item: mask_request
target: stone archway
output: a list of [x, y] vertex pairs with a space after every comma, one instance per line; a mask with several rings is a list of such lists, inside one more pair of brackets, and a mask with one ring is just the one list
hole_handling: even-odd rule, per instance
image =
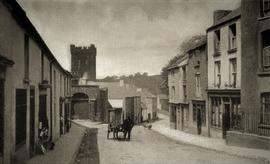
[[71, 103], [72, 109], [72, 115], [73, 119], [89, 119], [90, 111], [90, 105], [89, 96], [87, 94], [80, 92], [78, 93], [74, 93], [72, 97]]

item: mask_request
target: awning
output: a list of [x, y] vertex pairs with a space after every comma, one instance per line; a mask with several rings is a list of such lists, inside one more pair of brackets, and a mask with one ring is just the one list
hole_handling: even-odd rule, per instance
[[119, 108], [123, 108], [123, 100], [121, 99], [110, 99], [108, 100], [110, 104], [112, 107], [112, 108], [116, 108], [114, 109]]

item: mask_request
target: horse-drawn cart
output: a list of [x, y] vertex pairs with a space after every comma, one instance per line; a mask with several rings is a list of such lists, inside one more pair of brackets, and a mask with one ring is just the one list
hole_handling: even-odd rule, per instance
[[124, 132], [123, 127], [123, 125], [116, 121], [113, 122], [108, 124], [107, 139], [111, 138], [110, 137], [110, 134], [112, 131], [113, 135], [113, 139], [118, 139], [118, 133], [120, 132]]

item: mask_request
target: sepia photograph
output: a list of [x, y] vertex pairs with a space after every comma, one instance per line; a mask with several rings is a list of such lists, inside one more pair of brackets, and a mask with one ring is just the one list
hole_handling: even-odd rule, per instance
[[270, 0], [0, 0], [0, 164], [270, 164]]

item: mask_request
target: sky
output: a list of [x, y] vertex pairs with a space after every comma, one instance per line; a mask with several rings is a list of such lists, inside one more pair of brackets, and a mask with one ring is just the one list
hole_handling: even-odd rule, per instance
[[65, 69], [70, 70], [71, 65], [70, 44], [74, 44], [77, 46], [89, 46], [94, 43], [97, 48], [97, 78], [101, 78], [113, 75], [127, 75], [139, 72], [147, 72], [151, 75], [160, 73], [163, 66], [167, 64], [170, 59], [178, 53], [178, 48], [182, 41], [187, 39], [196, 34], [205, 34], [206, 28], [212, 25], [213, 19], [213, 11], [220, 9], [234, 9], [240, 6], [240, 0], [143, 0], [17, 0], [25, 10], [27, 15], [41, 35], [48, 46], [60, 63]]

